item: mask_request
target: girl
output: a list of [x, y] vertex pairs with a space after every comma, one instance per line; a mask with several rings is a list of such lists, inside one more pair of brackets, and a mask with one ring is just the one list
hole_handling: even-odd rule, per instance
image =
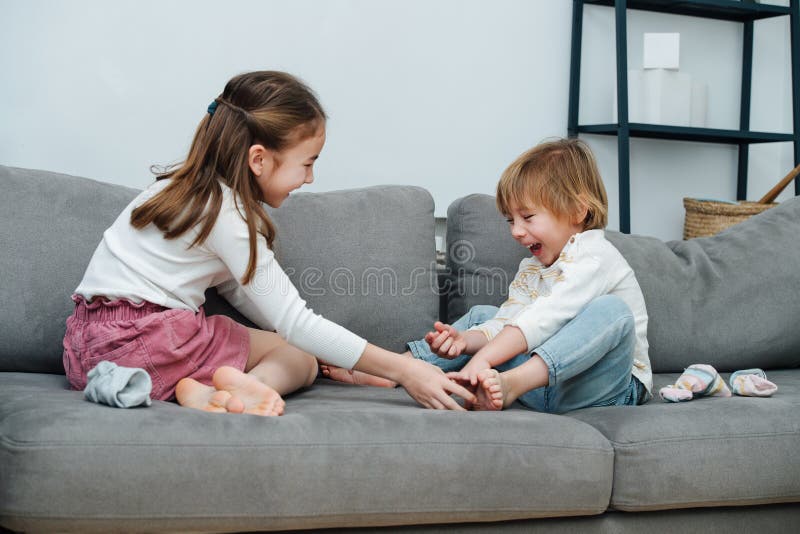
[[[449, 392], [474, 402], [474, 396], [434, 366], [383, 350], [309, 310], [277, 262], [271, 249], [276, 231], [261, 202], [277, 209], [292, 191], [313, 180], [313, 165], [324, 145], [326, 115], [311, 90], [292, 76], [279, 72], [266, 71], [243, 74], [231, 79], [200, 122], [185, 163], [157, 176], [158, 181], [135, 198], [103, 236], [75, 293], [75, 312], [68, 318], [64, 346], [64, 367], [73, 389], [84, 389], [88, 373], [100, 360], [145, 369], [152, 377], [154, 399], [176, 399], [181, 405], [208, 411], [279, 415], [285, 410], [281, 396], [311, 384], [317, 375], [317, 357], [346, 369], [354, 368], [398, 382], [425, 408], [462, 409]], [[224, 316], [206, 316], [202, 307], [205, 290], [211, 286], [263, 330], [249, 329]]]
[[509, 290], [509, 299], [499, 308], [478, 305], [452, 326], [437, 322], [423, 340], [408, 343], [413, 356], [450, 371], [449, 376], [477, 389], [477, 409], [500, 410], [517, 400], [526, 407], [540, 411], [558, 413], [591, 406], [640, 404], [652, 397], [652, 373], [648, 357], [647, 316], [643, 295], [631, 267], [604, 235], [607, 218], [606, 193], [593, 156], [588, 146], [578, 140], [548, 141], [524, 153], [505, 170], [497, 187], [497, 207], [507, 218], [512, 236], [532, 254], [522, 261]]

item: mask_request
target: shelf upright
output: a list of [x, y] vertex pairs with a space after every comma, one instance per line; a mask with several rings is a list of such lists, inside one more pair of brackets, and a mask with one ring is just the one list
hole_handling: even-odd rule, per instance
[[617, 71], [618, 149], [618, 171], [619, 204], [627, 209], [620, 209], [619, 222], [620, 230], [625, 233], [630, 233], [630, 128], [628, 112], [628, 78], [627, 55], [627, 0], [617, 0], [615, 6], [616, 65]]
[[[792, 94], [793, 116], [794, 152], [794, 161], [795, 165], [800, 164], [800, 0], [790, 0], [790, 30], [791, 64]], [[800, 195], [800, 179], [795, 179], [795, 195]]]
[[[752, 20], [743, 21], [743, 43], [740, 112], [740, 131], [749, 131], [752, 78], [753, 34], [753, 28], [754, 24]], [[738, 149], [737, 189], [736, 200], [745, 200], [747, 195], [747, 181], [749, 154], [749, 144], [744, 140], [739, 142]], [[751, 3], [752, 0], [744, 0]]]

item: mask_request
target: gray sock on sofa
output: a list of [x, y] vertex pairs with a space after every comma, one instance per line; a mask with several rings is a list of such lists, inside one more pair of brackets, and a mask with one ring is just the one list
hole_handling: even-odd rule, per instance
[[88, 381], [84, 391], [85, 398], [93, 402], [121, 408], [127, 408], [142, 405], [151, 406], [150, 394], [152, 390], [152, 382], [148, 373], [140, 368], [134, 368], [122, 367], [107, 361], [102, 361], [88, 373]]

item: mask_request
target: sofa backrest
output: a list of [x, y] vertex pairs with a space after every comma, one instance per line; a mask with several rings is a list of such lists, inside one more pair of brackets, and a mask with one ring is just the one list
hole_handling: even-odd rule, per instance
[[[403, 350], [404, 342], [422, 335], [437, 317], [438, 307], [435, 276], [433, 199], [426, 190], [414, 187], [386, 186], [339, 192], [295, 194], [272, 214], [278, 230], [276, 249], [278, 259], [308, 303], [318, 313], [349, 328], [374, 343], [395, 350]], [[18, 371], [62, 373], [62, 343], [66, 319], [73, 309], [71, 298], [103, 233], [138, 191], [128, 188], [62, 174], [0, 166], [0, 182], [4, 191], [0, 199], [0, 273], [0, 371]], [[224, 313], [247, 322], [211, 289], [207, 294], [207, 313]]]
[[0, 217], [2, 229], [0, 263], [0, 303], [0, 370], [63, 373], [61, 350], [66, 318], [74, 306], [69, 297], [82, 278], [85, 268], [105, 229], [136, 194], [136, 190], [56, 173], [0, 166], [0, 182], [3, 192], [0, 198]]
[[[654, 238], [607, 231], [606, 236], [620, 251], [634, 270], [644, 295], [649, 316], [648, 335], [651, 362], [656, 372], [679, 372], [692, 363], [709, 363], [724, 372], [751, 367], [783, 368], [800, 366], [800, 221], [800, 197], [795, 197], [711, 238], [664, 242]], [[476, 304], [500, 304], [506, 299], [508, 285], [526, 251], [511, 238], [506, 221], [496, 210], [494, 197], [487, 195], [470, 195], [455, 201], [449, 208], [447, 226], [449, 289], [447, 317], [452, 322]]]
[[278, 209], [269, 211], [278, 229], [275, 250], [280, 262], [311, 307], [318, 313], [348, 328], [373, 343], [393, 351], [406, 351], [405, 342], [424, 336], [438, 317], [439, 304], [435, 258], [435, 223], [433, 198], [426, 189], [409, 186], [374, 186], [365, 188], [323, 193], [295, 193]]

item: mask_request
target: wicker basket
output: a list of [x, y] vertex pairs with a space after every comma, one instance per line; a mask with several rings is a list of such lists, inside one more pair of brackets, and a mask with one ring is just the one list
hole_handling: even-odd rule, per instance
[[687, 239], [712, 236], [719, 232], [752, 216], [777, 205], [777, 203], [763, 203], [744, 201], [737, 203], [730, 203], [717, 201], [688, 198], [684, 198], [683, 203], [686, 211], [683, 238]]
[[788, 185], [800, 175], [800, 164], [798, 164], [762, 198], [757, 202], [740, 201], [739, 203], [687, 198], [683, 199], [686, 214], [683, 237], [687, 239], [711, 236], [758, 213], [777, 205], [774, 200]]

